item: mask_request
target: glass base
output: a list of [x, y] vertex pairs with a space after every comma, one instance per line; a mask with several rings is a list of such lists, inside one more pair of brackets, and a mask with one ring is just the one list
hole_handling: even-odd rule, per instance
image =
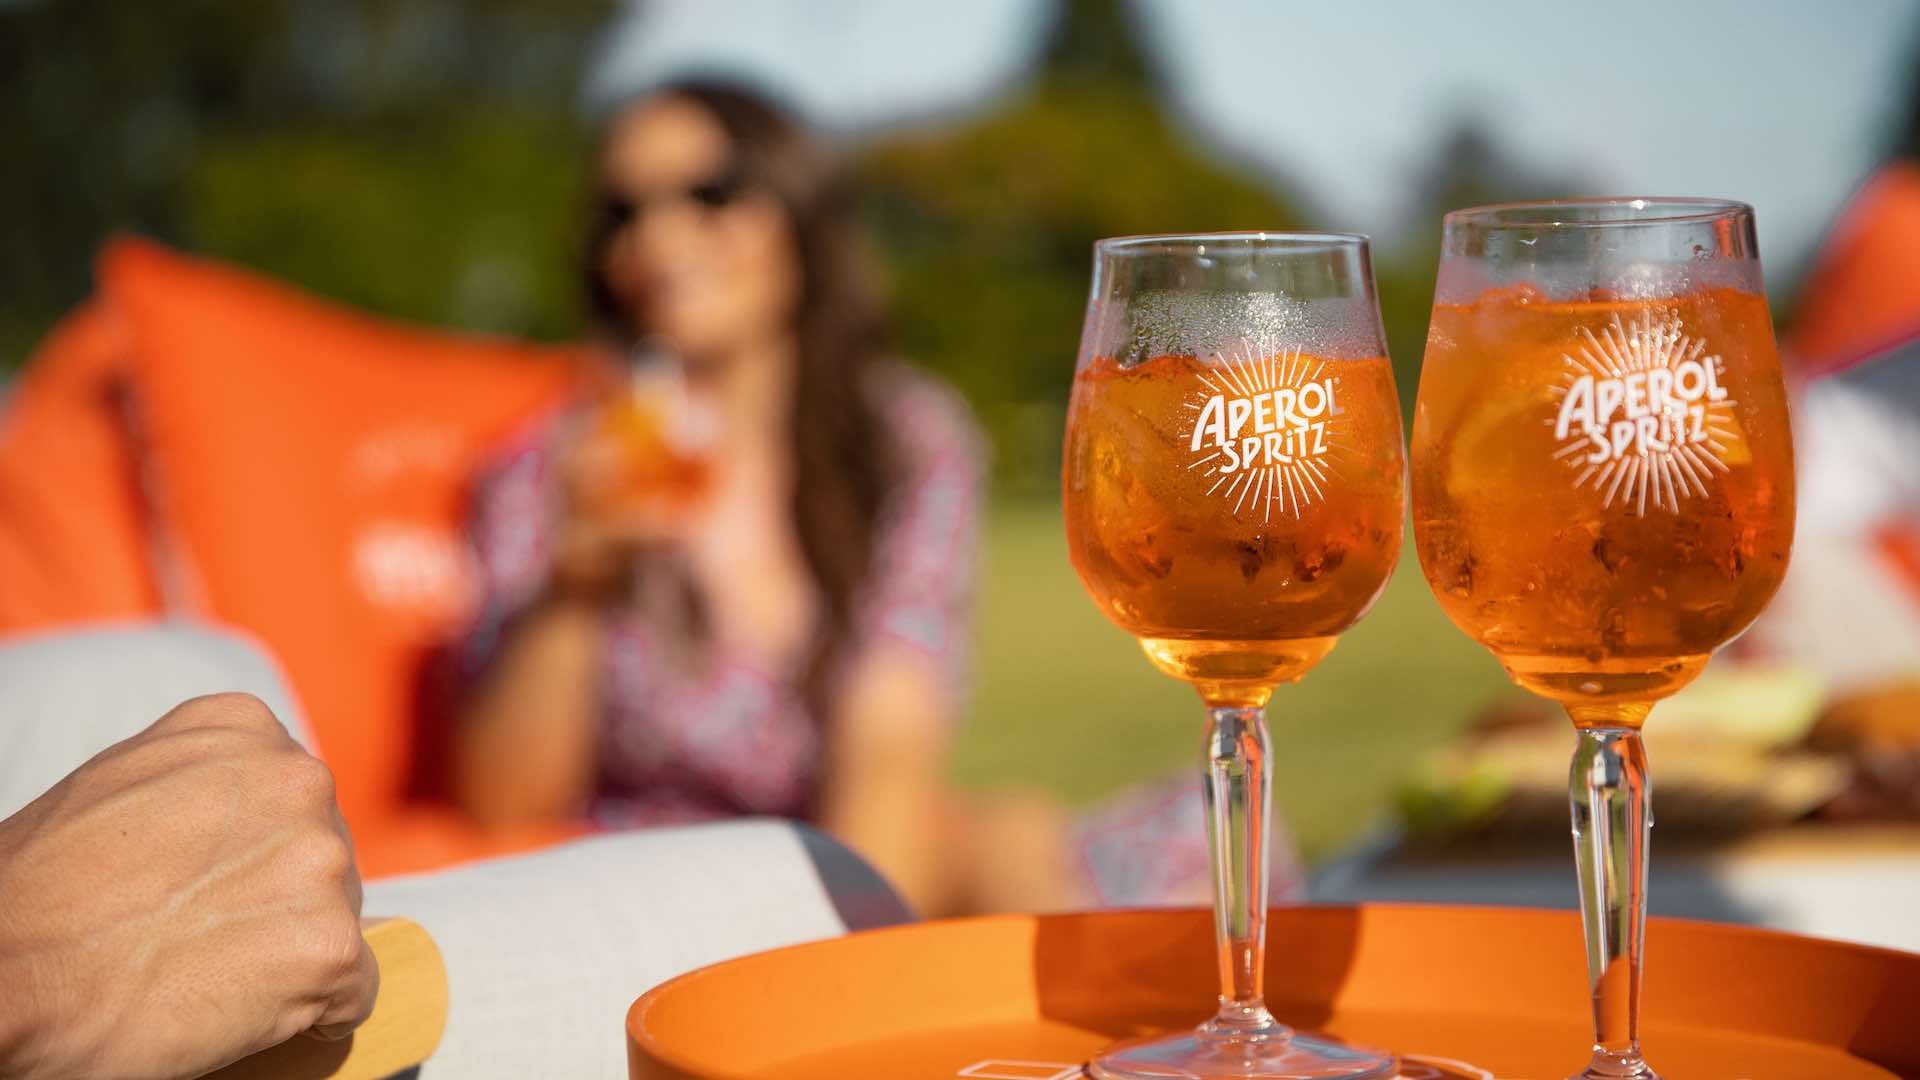
[[1268, 1033], [1218, 1035], [1203, 1027], [1190, 1032], [1119, 1043], [1102, 1052], [1089, 1064], [1088, 1073], [1096, 1080], [1386, 1080], [1399, 1074], [1397, 1058], [1294, 1032], [1283, 1025], [1275, 1025]]
[[1637, 1053], [1611, 1053], [1601, 1050], [1596, 1050], [1593, 1061], [1585, 1071], [1569, 1078], [1569, 1080], [1661, 1080], [1658, 1074], [1647, 1065]]

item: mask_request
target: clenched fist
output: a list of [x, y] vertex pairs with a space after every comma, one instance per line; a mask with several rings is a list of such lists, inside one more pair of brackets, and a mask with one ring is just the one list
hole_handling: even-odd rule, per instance
[[373, 1005], [379, 974], [359, 931], [361, 888], [328, 768], [293, 742], [261, 701], [238, 694], [190, 699], [141, 733], [100, 753], [0, 826], [0, 1077], [193, 1077], [302, 1032], [340, 1038], [364, 1020]]

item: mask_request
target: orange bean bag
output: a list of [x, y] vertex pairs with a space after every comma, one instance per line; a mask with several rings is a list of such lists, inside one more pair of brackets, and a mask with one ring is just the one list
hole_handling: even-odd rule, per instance
[[49, 334], [14, 387], [0, 415], [0, 633], [53, 625], [156, 615], [161, 609], [160, 593], [151, 566], [146, 513], [127, 427], [129, 349], [121, 321], [97, 302], [80, 307]]
[[1825, 239], [1801, 289], [1791, 332], [1784, 344], [1805, 376], [1839, 371], [1920, 336], [1920, 164], [1900, 160], [1881, 168], [1853, 197]]
[[[1920, 342], [1920, 164], [1902, 159], [1883, 166], [1852, 198], [1821, 246], [1799, 296], [1792, 331], [1784, 343], [1785, 350], [1804, 377], [1814, 378], [1842, 372]], [[1920, 604], [1920, 515], [1893, 516], [1873, 528], [1864, 549]], [[1913, 363], [1909, 357], [1895, 357], [1886, 363]]]
[[577, 835], [580, 825], [485, 835], [458, 815], [415, 798], [423, 680], [435, 647], [457, 631], [475, 601], [475, 577], [464, 531], [470, 481], [495, 445], [570, 394], [585, 368], [582, 352], [423, 331], [375, 320], [230, 267], [181, 256], [147, 242], [120, 239], [108, 247], [98, 266], [99, 292], [130, 342], [139, 449], [161, 547], [178, 553], [181, 607], [253, 634], [282, 661], [338, 783], [338, 796], [368, 876], [419, 869]]

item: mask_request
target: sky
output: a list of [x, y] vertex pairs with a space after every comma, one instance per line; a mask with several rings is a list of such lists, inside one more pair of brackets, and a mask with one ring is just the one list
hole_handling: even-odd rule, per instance
[[[1532, 172], [1588, 178], [1595, 194], [1704, 195], [1743, 199], [1756, 205], [1763, 258], [1775, 273], [1798, 271], [1845, 198], [1883, 152], [1913, 93], [1907, 68], [1920, 42], [1920, 5], [1910, 0], [1615, 0], [1553, 17], [1545, 4], [1507, 0], [1297, 2], [1293, 0], [1134, 0], [1141, 36], [1167, 80], [1178, 114], [1202, 143], [1284, 181], [1329, 227], [1374, 233], [1386, 243], [1429, 224], [1408, 220], [1408, 179], [1430, 159], [1435, 140], [1462, 116], [1477, 116], [1502, 149]], [[817, 123], [856, 133], [981, 108], [1014, 89], [1043, 42], [1054, 8], [1045, 0], [970, 0], [967, 4], [871, 0], [649, 0], [633, 3], [611, 31], [584, 91], [591, 102], [688, 69], [734, 71], [790, 95]]]

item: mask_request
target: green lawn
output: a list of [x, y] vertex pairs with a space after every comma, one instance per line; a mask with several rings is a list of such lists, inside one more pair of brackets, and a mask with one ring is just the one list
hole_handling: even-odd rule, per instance
[[[966, 787], [1040, 786], [1076, 802], [1087, 802], [1132, 783], [1194, 769], [1201, 742], [1201, 705], [1189, 689], [1153, 671], [1132, 640], [1100, 616], [1081, 588], [1067, 559], [1059, 509], [1048, 501], [1000, 501], [990, 511], [979, 636], [975, 707], [958, 749], [954, 778]], [[1379, 605], [1304, 682], [1278, 692], [1270, 709], [1276, 742], [1275, 796], [1310, 857], [1324, 855], [1361, 834], [1385, 808], [1397, 779], [1428, 750], [1454, 733], [1475, 707], [1510, 689], [1493, 659], [1448, 623], [1427, 590], [1409, 544], [1405, 560]]]

